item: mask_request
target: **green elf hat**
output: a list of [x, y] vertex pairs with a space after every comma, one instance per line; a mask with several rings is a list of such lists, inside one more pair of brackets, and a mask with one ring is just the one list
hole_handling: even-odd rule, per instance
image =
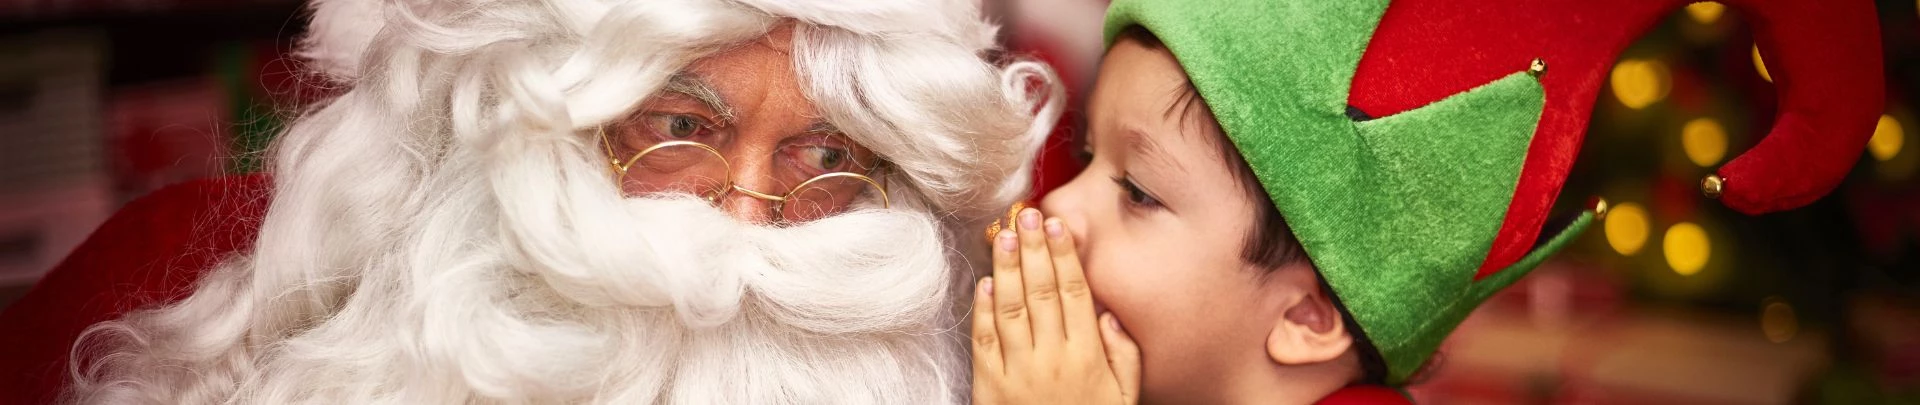
[[[1576, 156], [1601, 79], [1626, 45], [1686, 0], [1115, 0], [1104, 25], [1108, 45], [1124, 29], [1138, 25], [1155, 34], [1175, 56], [1229, 138], [1237, 146], [1316, 267], [1388, 365], [1388, 384], [1402, 385], [1473, 308], [1532, 269], [1604, 213], [1604, 202], [1548, 229], [1546, 217]], [[1703, 180], [1703, 191], [1738, 211], [1755, 214], [1803, 206], [1833, 189], [1862, 151], [1884, 102], [1876, 15], [1871, 2], [1812, 0], [1726, 0], [1751, 21], [1780, 95], [1774, 126], [1766, 139]]]

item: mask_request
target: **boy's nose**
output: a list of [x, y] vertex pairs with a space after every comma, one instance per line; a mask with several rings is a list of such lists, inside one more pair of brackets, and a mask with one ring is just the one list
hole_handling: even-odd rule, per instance
[[1074, 186], [1076, 182], [1070, 182], [1050, 192], [1040, 201], [1039, 208], [1046, 215], [1060, 219], [1068, 232], [1074, 239], [1077, 247], [1083, 251], [1087, 245], [1086, 230], [1086, 213], [1083, 205], [1076, 194]]

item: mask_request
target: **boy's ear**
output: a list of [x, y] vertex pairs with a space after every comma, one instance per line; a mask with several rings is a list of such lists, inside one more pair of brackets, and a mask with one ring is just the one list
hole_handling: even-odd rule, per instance
[[1292, 365], [1302, 365], [1332, 361], [1346, 353], [1353, 343], [1352, 337], [1345, 327], [1341, 314], [1332, 302], [1331, 297], [1320, 288], [1311, 271], [1307, 271], [1307, 285], [1295, 285], [1295, 294], [1288, 298], [1282, 316], [1276, 322], [1267, 339], [1266, 348], [1271, 359], [1279, 364]]

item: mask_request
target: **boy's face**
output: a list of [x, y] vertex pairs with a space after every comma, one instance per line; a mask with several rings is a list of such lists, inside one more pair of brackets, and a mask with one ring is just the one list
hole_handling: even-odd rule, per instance
[[1245, 263], [1240, 254], [1256, 218], [1256, 208], [1221, 155], [1219, 143], [1228, 141], [1209, 123], [1212, 117], [1201, 105], [1187, 106], [1185, 74], [1169, 52], [1123, 38], [1108, 49], [1088, 105], [1089, 128], [1086, 145], [1092, 157], [1085, 171], [1041, 201], [1044, 213], [1062, 218], [1078, 242], [1096, 303], [1116, 316], [1142, 348], [1144, 397], [1200, 402], [1221, 394], [1231, 376], [1258, 374], [1251, 367], [1272, 367], [1264, 350], [1265, 338], [1284, 310], [1271, 293], [1278, 283]]

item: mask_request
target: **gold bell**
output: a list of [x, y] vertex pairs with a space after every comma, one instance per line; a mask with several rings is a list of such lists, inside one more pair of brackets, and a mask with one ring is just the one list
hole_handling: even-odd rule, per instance
[[1712, 174], [1705, 177], [1701, 182], [1701, 190], [1706, 197], [1713, 199], [1718, 199], [1722, 194], [1726, 180], [1716, 174]]
[[1594, 220], [1604, 220], [1611, 207], [1607, 200], [1601, 197], [1596, 196], [1589, 200], [1589, 205], [1593, 213]]
[[1003, 229], [1012, 228], [1020, 211], [1027, 207], [1024, 202], [1017, 202], [1008, 209], [1003, 219], [998, 219], [986, 228], [985, 236], [989, 244], [993, 243], [993, 238]]
[[1530, 63], [1528, 70], [1529, 74], [1536, 77], [1543, 76], [1547, 70], [1547, 65], [1542, 58], [1534, 58]]

